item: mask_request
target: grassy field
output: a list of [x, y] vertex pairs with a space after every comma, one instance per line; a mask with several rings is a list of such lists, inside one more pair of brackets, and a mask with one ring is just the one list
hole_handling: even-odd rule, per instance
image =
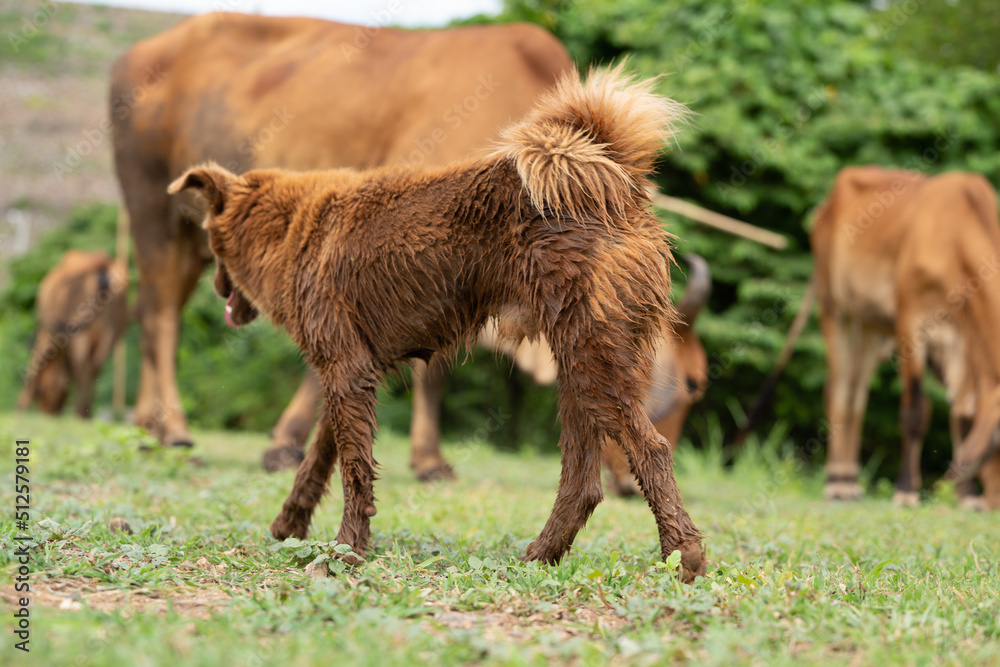
[[[290, 487], [292, 474], [266, 475], [258, 466], [264, 435], [198, 432], [198, 461], [179, 451], [139, 451], [146, 438], [131, 428], [64, 419], [0, 414], [4, 477], [0, 588], [5, 604], [0, 664], [93, 665], [303, 665], [329, 661], [351, 664], [657, 664], [818, 664], [941, 665], [1000, 664], [1000, 546], [996, 516], [962, 513], [944, 490], [915, 510], [895, 509], [882, 493], [857, 504], [830, 506], [821, 501], [820, 479], [768, 447], [751, 448], [726, 472], [717, 453], [680, 450], [677, 467], [685, 502], [705, 534], [711, 563], [708, 576], [684, 587], [658, 559], [653, 519], [642, 501], [610, 499], [600, 506], [570, 555], [555, 568], [516, 560], [541, 527], [555, 497], [557, 458], [498, 453], [483, 442], [454, 443], [447, 448], [461, 480], [428, 488], [409, 476], [406, 438], [384, 432], [375, 446], [382, 469], [373, 553], [364, 564], [349, 569], [334, 561], [329, 578], [310, 578], [304, 566], [331, 554], [341, 506], [339, 488], [319, 510], [310, 542], [275, 544], [266, 529]], [[31, 533], [39, 545], [33, 549], [30, 656], [13, 649], [10, 611], [14, 603], [13, 440], [31, 438]], [[121, 519], [129, 524], [132, 534], [108, 527]]]

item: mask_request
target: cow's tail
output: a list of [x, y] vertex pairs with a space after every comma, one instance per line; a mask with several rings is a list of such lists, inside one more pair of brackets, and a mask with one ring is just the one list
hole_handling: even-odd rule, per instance
[[687, 111], [684, 106], [652, 92], [653, 80], [638, 81], [624, 72], [623, 65], [607, 69], [594, 69], [583, 84], [575, 73], [565, 75], [553, 89], [542, 97], [533, 110], [521, 121], [506, 128], [497, 153], [512, 159], [533, 205], [544, 216], [599, 220], [617, 226], [629, 219], [629, 212], [648, 201], [645, 188], [656, 157], [673, 133], [674, 126], [685, 118]]

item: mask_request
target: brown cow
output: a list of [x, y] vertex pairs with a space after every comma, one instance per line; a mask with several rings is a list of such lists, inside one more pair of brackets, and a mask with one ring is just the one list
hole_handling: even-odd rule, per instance
[[36, 302], [39, 324], [36, 340], [25, 376], [25, 383], [17, 404], [18, 409], [27, 409], [36, 398], [43, 411], [49, 414], [58, 414], [64, 406], [71, 381], [76, 385], [76, 413], [81, 417], [90, 417], [93, 398], [93, 387], [102, 365], [116, 341], [127, 326], [127, 272], [122, 264], [114, 262], [104, 253], [71, 250], [65, 253], [58, 264], [44, 277], [39, 286]]
[[[277, 166], [298, 169], [348, 167], [363, 168], [394, 164], [441, 165], [489, 148], [501, 126], [522, 116], [561, 73], [572, 69], [571, 59], [558, 41], [540, 28], [522, 24], [413, 31], [383, 28], [360, 48], [356, 42], [361, 28], [314, 19], [266, 17], [216, 13], [185, 20], [170, 30], [136, 44], [117, 61], [112, 72], [111, 103], [116, 168], [131, 221], [139, 273], [138, 315], [142, 331], [142, 364], [136, 418], [168, 445], [191, 445], [175, 375], [179, 314], [210, 257], [201, 226], [202, 210], [194, 201], [166, 197], [166, 186], [190, 165], [211, 158], [234, 172]], [[312, 396], [317, 393], [316, 378], [309, 376], [273, 431], [273, 446], [264, 460], [269, 467], [297, 461], [315, 418]], [[413, 468], [422, 479], [452, 474], [440, 453], [436, 429], [413, 423]], [[437, 417], [443, 371], [440, 364], [425, 375], [420, 362], [415, 383], [415, 402]]]
[[[1000, 463], [991, 452], [1000, 415], [1000, 346], [994, 338], [1000, 324], [1000, 286], [988, 282], [998, 278], [1000, 238], [995, 192], [982, 176], [955, 172], [931, 178], [915, 172], [868, 167], [842, 169], [830, 194], [819, 210], [810, 236], [829, 368], [826, 390], [826, 406], [830, 429], [827, 460], [826, 496], [835, 499], [857, 498], [861, 492], [858, 481], [862, 424], [872, 375], [879, 362], [897, 349], [903, 393], [901, 404], [902, 460], [894, 501], [907, 505], [917, 503], [921, 486], [920, 453], [929, 418], [929, 405], [923, 386], [925, 369], [929, 364], [948, 389], [955, 459], [960, 469], [973, 470], [992, 457], [993, 461], [981, 471], [987, 505], [1000, 508]], [[973, 487], [960, 485], [964, 504], [974, 504]]]

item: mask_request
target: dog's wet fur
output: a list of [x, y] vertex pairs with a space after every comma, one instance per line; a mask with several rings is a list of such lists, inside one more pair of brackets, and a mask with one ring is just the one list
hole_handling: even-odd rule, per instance
[[505, 327], [511, 337], [546, 335], [559, 366], [562, 472], [553, 513], [523, 559], [558, 562], [603, 496], [600, 475], [601, 450], [605, 435], [621, 444], [656, 519], [663, 558], [680, 549], [685, 581], [705, 572], [700, 534], [685, 510], [673, 476], [670, 448], [646, 417], [641, 400], [649, 380], [654, 341], [671, 318], [669, 265], [672, 261], [667, 236], [649, 209], [645, 192], [653, 162], [684, 108], [650, 92], [652, 82], [635, 82], [619, 68], [593, 71], [584, 85], [576, 75], [568, 76], [521, 121], [508, 128], [491, 156], [422, 172], [388, 167], [367, 171], [340, 170], [302, 173], [259, 169], [237, 176], [211, 163], [192, 168], [169, 186], [172, 193], [195, 187], [207, 200], [206, 230], [217, 261], [216, 290], [227, 299], [227, 316], [234, 325], [249, 322], [261, 311], [289, 332], [324, 384], [325, 408], [315, 439], [298, 471], [292, 491], [270, 529], [276, 538], [304, 537], [336, 462], [340, 462], [345, 505], [337, 540], [363, 556], [368, 549], [370, 518], [375, 515], [373, 443], [376, 387], [382, 376], [399, 363], [453, 352], [459, 344], [471, 342], [490, 316], [501, 315], [517, 325]]

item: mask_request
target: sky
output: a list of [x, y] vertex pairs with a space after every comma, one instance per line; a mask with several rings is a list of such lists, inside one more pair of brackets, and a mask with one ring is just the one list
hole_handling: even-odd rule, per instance
[[497, 13], [501, 7], [501, 0], [97, 0], [76, 0], [82, 3], [180, 13], [197, 14], [213, 11], [229, 11], [279, 16], [311, 16], [364, 25], [441, 26], [454, 19], [466, 17], [481, 13]]

